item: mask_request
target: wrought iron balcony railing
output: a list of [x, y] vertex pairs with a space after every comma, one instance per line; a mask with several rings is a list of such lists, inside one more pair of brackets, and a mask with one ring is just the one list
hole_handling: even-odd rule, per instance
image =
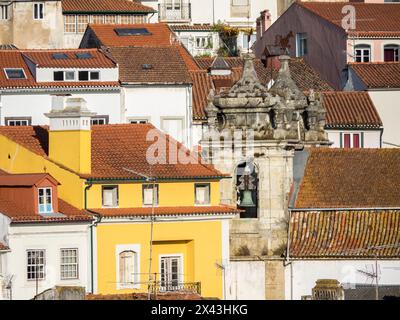
[[158, 9], [159, 19], [160, 21], [169, 22], [177, 22], [190, 21], [191, 19], [191, 4], [189, 3], [184, 3], [177, 5], [173, 3], [171, 4], [167, 4], [163, 3], [158, 5]]
[[151, 291], [154, 292], [160, 293], [171, 292], [179, 292], [196, 293], [200, 295], [201, 295], [201, 282], [187, 282], [183, 283], [171, 282], [157, 282], [155, 285], [154, 282], [151, 286]]

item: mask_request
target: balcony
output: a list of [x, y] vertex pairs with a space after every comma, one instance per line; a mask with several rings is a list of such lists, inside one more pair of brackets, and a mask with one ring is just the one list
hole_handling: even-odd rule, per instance
[[151, 285], [151, 292], [156, 293], [178, 292], [183, 293], [192, 293], [201, 295], [201, 282], [192, 282], [178, 283], [173, 281], [171, 282], [165, 282], [161, 281]]
[[191, 18], [191, 4], [189, 3], [167, 4], [163, 3], [165, 4], [158, 4], [159, 21], [162, 22], [176, 23], [179, 22], [190, 22]]

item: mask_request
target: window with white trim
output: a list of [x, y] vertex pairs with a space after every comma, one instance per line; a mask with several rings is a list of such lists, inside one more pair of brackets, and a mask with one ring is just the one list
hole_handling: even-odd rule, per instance
[[33, 4], [34, 20], [40, 20], [44, 19], [44, 3], [35, 3]]
[[77, 33], [84, 33], [86, 29], [87, 25], [89, 22], [89, 16], [87, 15], [77, 15]]
[[355, 133], [343, 132], [339, 135], [341, 136], [340, 139], [341, 139], [340, 144], [342, 148], [363, 148], [363, 133]]
[[355, 50], [354, 57], [355, 62], [370, 62], [371, 60], [371, 46], [366, 44], [360, 44], [355, 46]]
[[109, 120], [109, 117], [107, 116], [96, 116], [91, 118], [91, 125], [103, 125], [108, 124]]
[[51, 213], [53, 212], [52, 195], [52, 189], [51, 187], [47, 187], [45, 188], [38, 188], [38, 195], [39, 213]]
[[196, 48], [200, 49], [211, 48], [213, 44], [212, 41], [212, 37], [206, 36], [202, 36], [200, 37], [196, 37], [195, 40]]
[[142, 118], [128, 118], [128, 122], [132, 124], [146, 124], [150, 121], [148, 119]]
[[127, 251], [120, 252], [118, 257], [119, 261], [119, 281], [121, 286], [134, 286], [137, 281], [137, 272], [138, 256], [136, 252], [129, 250], [125, 250]]
[[387, 62], [399, 61], [399, 56], [400, 46], [398, 45], [394, 45], [390, 44], [384, 46], [384, 61]]
[[154, 184], [146, 184], [142, 186], [143, 196], [143, 206], [152, 206], [154, 200], [154, 206], [158, 206], [159, 188], [158, 184], [152, 185]]
[[182, 282], [183, 284], [183, 276], [182, 272], [183, 268], [183, 259], [181, 255], [177, 256], [160, 256], [160, 261], [161, 291], [177, 291], [181, 290]]
[[307, 33], [297, 33], [296, 36], [296, 55], [297, 57], [301, 57], [307, 54], [308, 52], [308, 46]]
[[118, 207], [118, 186], [103, 186], [102, 189], [102, 206], [105, 207]]
[[53, 74], [53, 80], [56, 81], [75, 81], [76, 75], [75, 71], [54, 71]]
[[206, 183], [207, 184], [195, 184], [195, 204], [198, 205], [209, 205], [210, 203], [210, 184]]
[[27, 249], [27, 279], [30, 280], [41, 280], [45, 279], [45, 265], [46, 261], [45, 256], [45, 250], [43, 249], [32, 249], [34, 250], [29, 249], [28, 251]]
[[10, 117], [6, 117], [5, 120], [5, 125], [8, 126], [27, 126], [31, 125], [31, 118], [29, 117], [18, 117], [14, 118]]
[[4, 68], [4, 71], [6, 75], [7, 79], [27, 79], [24, 70], [21, 68]]
[[0, 20], [8, 20], [9, 18], [9, 14], [8, 7], [10, 6], [6, 5], [0, 5]]
[[76, 15], [64, 15], [64, 19], [65, 29], [64, 29], [66, 33], [76, 33]]
[[78, 272], [79, 268], [78, 259], [78, 250], [77, 248], [73, 248], [71, 249], [61, 249], [61, 263], [60, 267], [61, 275], [61, 279], [64, 280], [77, 279], [79, 278], [79, 274]]

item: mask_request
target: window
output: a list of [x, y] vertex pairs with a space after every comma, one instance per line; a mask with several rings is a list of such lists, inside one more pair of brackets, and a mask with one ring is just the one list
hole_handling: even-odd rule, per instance
[[399, 61], [399, 50], [400, 46], [398, 45], [385, 45], [384, 48], [384, 61], [389, 61], [387, 62], [394, 61]]
[[65, 71], [65, 80], [67, 81], [71, 81], [75, 80], [75, 72], [73, 71]]
[[195, 201], [196, 205], [209, 205], [210, 203], [210, 184], [195, 184]]
[[[158, 204], [158, 185], [149, 184], [147, 185], [143, 185], [142, 189], [143, 191], [143, 206], [152, 206], [154, 200], [154, 206], [157, 206]], [[153, 187], [155, 187], [154, 190], [155, 190], [153, 194]]]
[[38, 189], [39, 205], [39, 213], [51, 213], [53, 212], [52, 199], [52, 188], [48, 187], [50, 188], [40, 188]]
[[102, 203], [103, 207], [117, 207], [118, 205], [118, 187], [116, 186], [103, 186], [102, 191]]
[[145, 28], [116, 28], [115, 31], [116, 32], [118, 36], [126, 36], [143, 35], [151, 35], [151, 33]]
[[341, 142], [340, 140], [341, 147], [346, 148], [363, 148], [363, 133], [341, 133]]
[[24, 70], [21, 68], [6, 68], [4, 70], [6, 74], [7, 79], [26, 79], [26, 76]]
[[0, 5], [0, 20], [8, 20], [9, 18], [8, 9], [8, 5]]
[[137, 253], [133, 251], [124, 251], [119, 254], [119, 281], [121, 285], [134, 285], [136, 276], [135, 277], [137, 262]]
[[88, 81], [89, 79], [89, 72], [87, 71], [79, 71], [79, 81]]
[[64, 15], [65, 27], [65, 32], [68, 33], [76, 33], [76, 16], [74, 15]]
[[27, 250], [27, 279], [30, 280], [41, 280], [45, 279], [45, 250], [41, 249], [37, 249], [39, 250]]
[[64, 280], [74, 279], [78, 279], [78, 249], [61, 249], [61, 279]]
[[182, 256], [161, 256], [160, 258], [161, 290], [164, 291], [179, 291], [183, 281], [182, 282], [183, 277], [182, 270], [183, 269]]
[[355, 48], [355, 62], [370, 62], [371, 58], [371, 49], [369, 45], [366, 45], [362, 44], [360, 45], [356, 45]]
[[146, 124], [150, 121], [148, 119], [134, 118], [129, 118], [128, 121], [129, 123], [134, 124]]
[[308, 50], [307, 39], [307, 33], [297, 33], [296, 36], [296, 55], [297, 57], [301, 57], [307, 54]]
[[74, 81], [75, 79], [75, 72], [73, 71], [54, 71], [53, 73], [53, 77], [54, 81]]
[[54, 81], [64, 81], [64, 72], [62, 71], [56, 71], [53, 73], [53, 77]]
[[92, 117], [91, 120], [91, 125], [104, 125], [109, 123], [109, 116], [95, 116], [97, 117]]
[[162, 118], [161, 121], [161, 126], [162, 130], [180, 142], [183, 142], [183, 138], [184, 120], [181, 118]]
[[203, 37], [196, 37], [196, 48], [207, 48], [212, 47], [212, 38], [210, 37], [205, 36]]
[[117, 18], [119, 18], [115, 15], [105, 15], [105, 24], [116, 24], [117, 22]]
[[16, 117], [14, 118], [10, 117], [6, 117], [5, 120], [5, 125], [8, 126], [30, 126], [31, 124], [31, 117]]
[[104, 24], [104, 15], [92, 15], [91, 18], [93, 24]]
[[96, 71], [91, 71], [90, 74], [90, 80], [94, 81], [96, 80], [100, 80], [100, 72]]
[[84, 33], [86, 29], [87, 25], [89, 22], [89, 16], [87, 15], [77, 15], [77, 32], [80, 33]]
[[234, 17], [249, 17], [250, 15], [250, 0], [231, 0], [231, 16]]
[[44, 19], [44, 3], [34, 3], [33, 5], [34, 15], [34, 19], [36, 20], [40, 20]]

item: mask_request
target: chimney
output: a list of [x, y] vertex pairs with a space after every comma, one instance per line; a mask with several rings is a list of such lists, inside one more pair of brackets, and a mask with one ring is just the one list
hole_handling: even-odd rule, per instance
[[49, 140], [49, 158], [54, 161], [65, 166], [70, 169], [80, 174], [91, 174], [91, 117], [96, 115], [87, 109], [85, 100], [81, 98], [68, 98], [65, 103], [65, 108], [61, 109], [58, 107], [52, 109], [50, 113], [44, 114], [50, 119]]
[[257, 41], [261, 39], [263, 33], [262, 30], [262, 20], [260, 16], [258, 19], [257, 17], [256, 24], [256, 29]]
[[261, 12], [261, 36], [271, 25], [272, 24], [270, 11], [269, 10], [265, 10]]

